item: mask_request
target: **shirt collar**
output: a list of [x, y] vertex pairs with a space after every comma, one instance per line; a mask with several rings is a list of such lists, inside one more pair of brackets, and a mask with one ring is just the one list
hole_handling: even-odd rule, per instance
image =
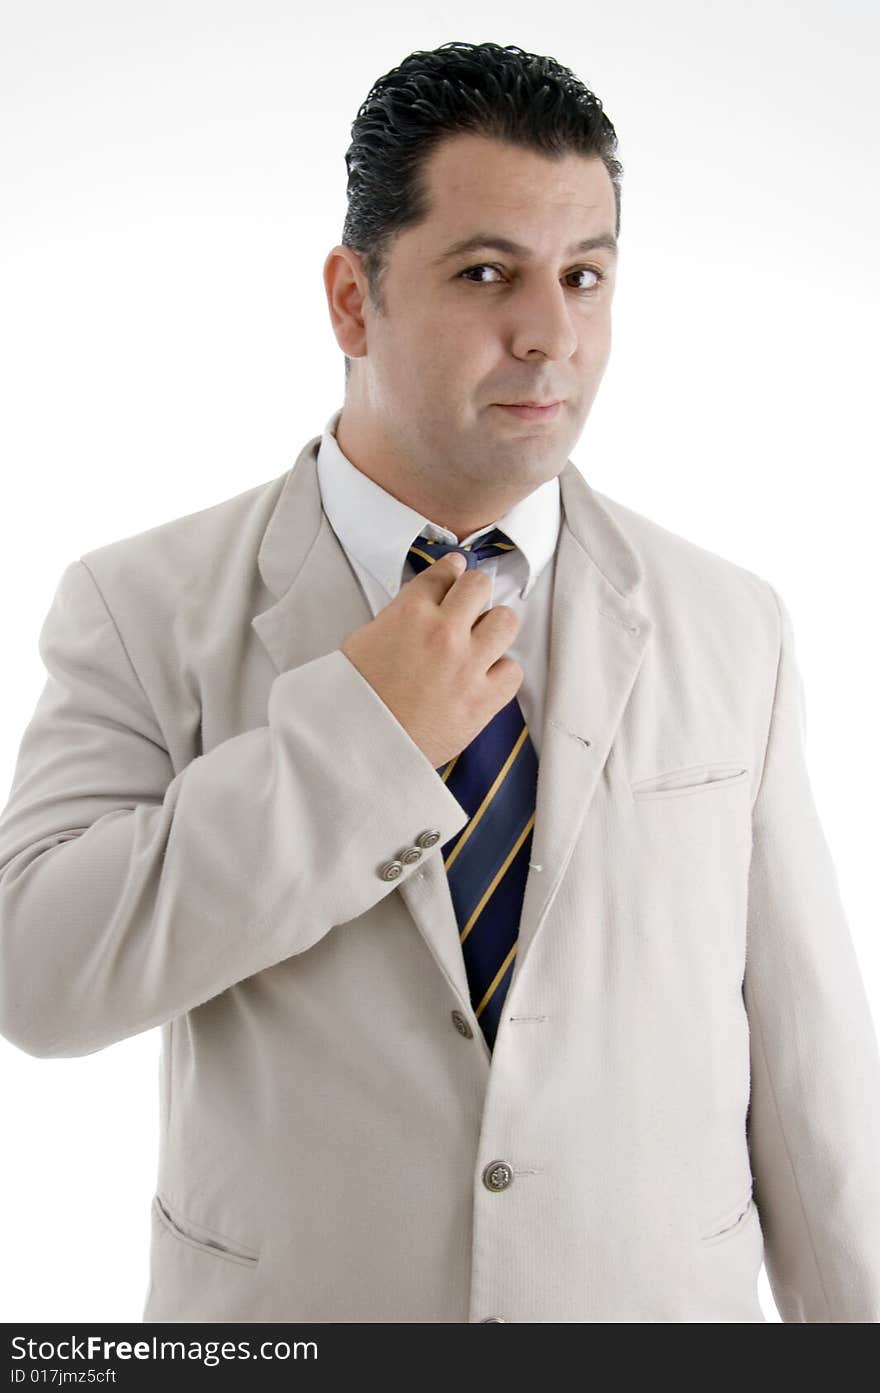
[[[418, 534], [459, 545], [454, 533], [413, 510], [359, 470], [341, 450], [334, 434], [342, 409], [338, 408], [326, 423], [316, 460], [322, 504], [330, 524], [346, 551], [366, 569], [393, 599], [399, 592], [408, 551]], [[468, 544], [497, 525], [519, 549], [510, 553], [510, 562], [519, 566], [522, 577], [519, 594], [525, 600], [556, 549], [561, 515], [559, 481], [555, 476], [514, 505], [505, 515], [461, 540]]]

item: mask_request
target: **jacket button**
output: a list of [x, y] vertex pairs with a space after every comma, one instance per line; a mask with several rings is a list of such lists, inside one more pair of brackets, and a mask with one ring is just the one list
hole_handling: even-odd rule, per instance
[[461, 1012], [456, 1009], [451, 1012], [452, 1019], [455, 1026], [459, 1033], [466, 1038], [471, 1038], [473, 1033], [471, 1028], [467, 1020]]
[[386, 881], [396, 880], [401, 874], [403, 866], [400, 860], [393, 860], [383, 865], [379, 873], [382, 879]]
[[505, 1189], [513, 1182], [513, 1170], [504, 1160], [495, 1160], [486, 1166], [482, 1174], [483, 1182], [490, 1191], [499, 1191]]
[[416, 845], [424, 849], [434, 846], [439, 840], [441, 835], [439, 829], [431, 829], [423, 832], [415, 838]]
[[405, 864], [410, 864], [419, 860], [422, 854], [422, 849], [417, 846], [412, 846], [405, 849], [400, 855], [399, 860]]

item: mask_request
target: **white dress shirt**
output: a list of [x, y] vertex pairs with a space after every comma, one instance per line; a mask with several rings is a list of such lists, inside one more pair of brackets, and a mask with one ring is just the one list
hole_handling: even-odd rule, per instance
[[514, 609], [520, 618], [520, 629], [505, 653], [521, 665], [524, 675], [517, 695], [536, 753], [540, 755], [543, 727], [545, 689], [549, 658], [551, 608], [557, 544], [562, 514], [558, 478], [546, 481], [499, 518], [459, 542], [452, 531], [413, 510], [359, 470], [341, 451], [334, 432], [343, 408], [338, 408], [326, 424], [317, 456], [317, 469], [323, 509], [359, 580], [374, 618], [398, 593], [400, 586], [416, 575], [407, 551], [419, 535], [457, 545], [471, 543], [497, 526], [514, 542], [517, 549], [480, 563], [480, 569], [491, 578], [492, 587], [486, 609], [502, 603]]

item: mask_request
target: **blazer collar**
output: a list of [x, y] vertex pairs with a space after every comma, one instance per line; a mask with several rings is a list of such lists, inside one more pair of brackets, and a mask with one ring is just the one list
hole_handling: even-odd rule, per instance
[[[295, 578], [325, 519], [321, 499], [317, 468], [317, 458], [322, 436], [317, 434], [304, 445], [294, 464], [284, 477], [282, 487], [262, 539], [257, 558], [259, 570], [268, 590], [278, 598], [285, 593]], [[591, 487], [569, 458], [558, 477], [565, 525], [615, 591], [622, 596], [630, 595], [642, 583], [643, 571], [639, 556], [601, 500], [603, 496]]]
[[[416, 511], [357, 468], [342, 451], [335, 434], [342, 411], [340, 407], [327, 422], [317, 455], [317, 471], [324, 512], [349, 557], [365, 569], [385, 592], [388, 600], [395, 598], [403, 581], [408, 552], [415, 538], [422, 535], [456, 545], [459, 539], [447, 526]], [[460, 540], [466, 545], [497, 526], [513, 541], [516, 550], [505, 560], [508, 583], [516, 582], [521, 599], [527, 599], [546, 566], [552, 561], [557, 546], [561, 512], [559, 480], [554, 475], [512, 506], [508, 511]]]

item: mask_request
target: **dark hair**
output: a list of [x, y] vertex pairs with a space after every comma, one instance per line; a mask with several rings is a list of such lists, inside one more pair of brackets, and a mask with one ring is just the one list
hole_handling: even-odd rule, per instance
[[[620, 230], [620, 177], [624, 168], [615, 157], [617, 135], [598, 98], [558, 60], [489, 42], [477, 45], [454, 41], [430, 51], [415, 51], [375, 82], [351, 126], [352, 141], [346, 153], [348, 206], [341, 241], [362, 254], [369, 296], [378, 312], [384, 312], [382, 288], [391, 241], [398, 231], [423, 221], [430, 213], [424, 174], [425, 159], [444, 138], [467, 132], [500, 139], [556, 158], [571, 152], [603, 159], [614, 189], [616, 213], [615, 234]], [[345, 382], [350, 375], [350, 358], [345, 357]]]

